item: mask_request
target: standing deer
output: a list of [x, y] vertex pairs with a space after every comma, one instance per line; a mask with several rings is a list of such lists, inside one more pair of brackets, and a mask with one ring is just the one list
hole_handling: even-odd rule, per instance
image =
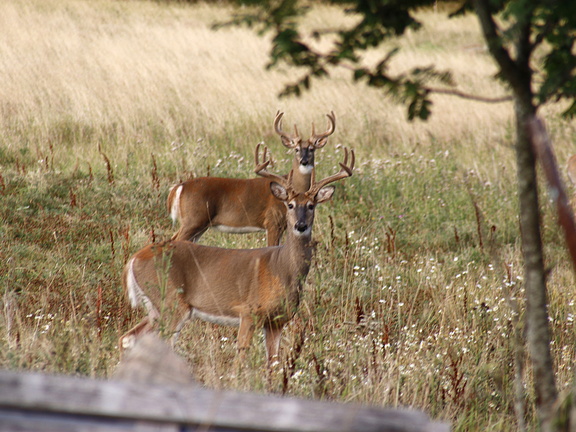
[[567, 165], [567, 172], [569, 179], [572, 184], [572, 185], [576, 185], [576, 154], [571, 156], [568, 160]]
[[[567, 173], [569, 180], [573, 186], [576, 186], [576, 154], [571, 156], [568, 160], [567, 165]], [[576, 190], [571, 195], [570, 203], [573, 211], [576, 211]]]
[[290, 321], [297, 310], [303, 285], [308, 273], [313, 253], [312, 230], [316, 205], [329, 200], [334, 192], [334, 186], [327, 186], [333, 182], [351, 176], [354, 165], [354, 151], [348, 166], [348, 150], [345, 148], [345, 156], [339, 172], [318, 182], [313, 177], [310, 188], [304, 193], [297, 193], [293, 188], [293, 172], [286, 178], [266, 171], [270, 160], [257, 165], [256, 173], [271, 180], [269, 184], [271, 193], [286, 209], [287, 233], [284, 245], [254, 249], [227, 249], [200, 245], [194, 242], [173, 240], [147, 246], [131, 257], [125, 267], [122, 280], [133, 308], [143, 305], [149, 314], [141, 322], [121, 337], [119, 343], [122, 348], [131, 348], [140, 334], [156, 330], [171, 334], [173, 344], [186, 321], [193, 316], [220, 325], [239, 325], [237, 346], [242, 358], [249, 347], [256, 326], [264, 329], [268, 365], [278, 356], [282, 328]]
[[[173, 222], [180, 221], [180, 228], [172, 238], [174, 240], [190, 240], [196, 242], [209, 227], [228, 233], [245, 233], [265, 230], [267, 234], [267, 242], [269, 246], [278, 245], [285, 229], [286, 221], [284, 205], [270, 193], [271, 180], [267, 178], [237, 179], [210, 177], [201, 177], [186, 181], [172, 187], [168, 195], [167, 204]], [[328, 138], [335, 131], [335, 117], [333, 112], [327, 115], [329, 122], [328, 128], [324, 133], [316, 134], [312, 123], [312, 136], [307, 140], [302, 140], [295, 124], [295, 135], [289, 135], [280, 129], [283, 113], [278, 112], [274, 121], [274, 129], [281, 139], [283, 145], [294, 150], [292, 189], [298, 193], [308, 191], [314, 167], [314, 151], [325, 146]]]

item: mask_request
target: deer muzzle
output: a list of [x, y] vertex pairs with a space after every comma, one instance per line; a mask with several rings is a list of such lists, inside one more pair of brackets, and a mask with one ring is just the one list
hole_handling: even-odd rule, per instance
[[301, 148], [300, 155], [300, 165], [303, 166], [313, 165], [313, 156], [311, 151], [307, 148]]
[[306, 222], [302, 221], [297, 221], [294, 227], [298, 232], [303, 233], [308, 229], [308, 225]]

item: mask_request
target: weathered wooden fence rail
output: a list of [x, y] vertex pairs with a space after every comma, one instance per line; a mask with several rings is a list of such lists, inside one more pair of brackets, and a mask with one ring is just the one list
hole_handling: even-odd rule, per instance
[[423, 431], [444, 432], [449, 430], [448, 424], [432, 421], [424, 414], [418, 411], [384, 409], [348, 404], [296, 399], [270, 395], [211, 390], [194, 385], [161, 384], [114, 380], [107, 381], [67, 376], [58, 376], [27, 372], [0, 371], [0, 431], [127, 431], [289, 431], [364, 432], [374, 431], [415, 432]]

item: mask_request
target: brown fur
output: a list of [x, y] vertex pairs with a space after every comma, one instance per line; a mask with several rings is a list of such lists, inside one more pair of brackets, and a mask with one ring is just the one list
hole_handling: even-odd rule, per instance
[[[198, 241], [204, 232], [211, 227], [225, 227], [228, 232], [248, 232], [252, 230], [265, 230], [267, 234], [267, 242], [269, 246], [278, 245], [285, 230], [286, 224], [284, 205], [273, 198], [270, 192], [270, 180], [264, 178], [242, 179], [235, 179], [211, 177], [202, 177], [189, 180], [173, 187], [168, 196], [167, 205], [170, 214], [176, 204], [180, 208], [174, 218], [180, 222], [180, 228], [171, 239]], [[328, 115], [330, 122], [326, 132], [316, 135], [313, 125], [310, 139], [301, 139], [296, 127], [294, 135], [289, 135], [282, 131], [280, 127], [283, 113], [277, 113], [274, 123], [274, 127], [285, 147], [294, 149], [294, 157], [292, 163], [293, 178], [291, 187], [298, 193], [305, 193], [309, 189], [314, 168], [314, 156], [315, 150], [323, 147], [335, 128], [335, 117], [333, 113]], [[177, 204], [176, 200], [178, 187], [182, 189]], [[258, 146], [255, 156], [258, 160]]]
[[[202, 234], [211, 226], [222, 225], [235, 228], [252, 227], [266, 230], [268, 234], [268, 244], [277, 245], [285, 228], [285, 209], [283, 204], [274, 198], [270, 192], [270, 180], [264, 178], [242, 179], [236, 179], [209, 177], [202, 177], [189, 180], [179, 185], [183, 187], [180, 197], [180, 228], [172, 239], [197, 241]], [[168, 199], [169, 210], [174, 204], [176, 187], [171, 190]]]
[[[282, 328], [295, 314], [299, 305], [302, 286], [308, 273], [312, 256], [311, 230], [314, 219], [315, 205], [331, 198], [334, 188], [329, 186], [318, 192], [313, 198], [301, 193], [289, 201], [293, 207], [287, 211], [288, 232], [285, 245], [255, 249], [226, 249], [201, 245], [192, 242], [176, 240], [147, 246], [135, 254], [125, 269], [124, 285], [133, 278], [159, 314], [154, 313], [120, 338], [122, 347], [127, 338], [163, 327], [169, 333], [177, 334], [180, 326], [190, 315], [192, 308], [212, 317], [239, 319], [238, 349], [248, 349], [255, 327], [261, 327], [265, 330], [267, 351], [269, 363], [277, 356]], [[302, 223], [306, 229], [305, 234], [295, 228]], [[286, 193], [278, 198], [286, 202], [291, 195]], [[165, 289], [162, 295], [163, 280]]]

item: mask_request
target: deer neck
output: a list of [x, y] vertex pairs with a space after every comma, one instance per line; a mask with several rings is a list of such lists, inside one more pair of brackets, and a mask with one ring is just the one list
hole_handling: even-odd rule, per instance
[[301, 165], [298, 160], [294, 160], [292, 168], [293, 173], [292, 184], [293, 189], [297, 193], [304, 193], [308, 191], [310, 187], [312, 174], [314, 167], [312, 164], [305, 166]]
[[286, 236], [286, 240], [283, 246], [281, 246], [281, 255], [280, 259], [284, 268], [288, 269], [293, 274], [298, 274], [299, 278], [305, 278], [309, 270], [313, 254], [312, 239], [311, 235], [296, 235], [289, 229]]

